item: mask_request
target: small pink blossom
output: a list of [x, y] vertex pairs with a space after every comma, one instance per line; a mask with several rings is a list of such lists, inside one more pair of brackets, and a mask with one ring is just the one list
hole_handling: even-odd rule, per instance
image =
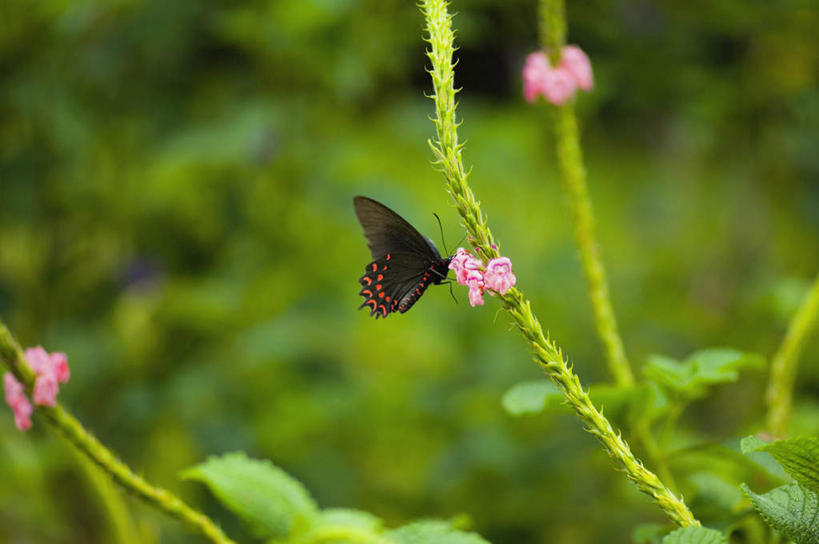
[[470, 288], [469, 293], [469, 301], [472, 307], [484, 304], [483, 294], [483, 290], [479, 288]]
[[56, 406], [56, 397], [59, 389], [56, 377], [52, 374], [45, 374], [37, 376], [35, 383], [32, 396], [34, 403], [38, 405]]
[[574, 96], [576, 85], [574, 78], [570, 72], [561, 66], [548, 71], [544, 76], [542, 83], [542, 94], [548, 101], [556, 105], [561, 105]]
[[503, 295], [516, 283], [516, 278], [512, 271], [512, 264], [510, 259], [506, 257], [501, 257], [490, 260], [487, 266], [484, 276], [484, 280], [486, 288], [493, 290]]
[[578, 88], [589, 92], [593, 87], [593, 74], [591, 64], [587, 55], [578, 46], [570, 45], [563, 48], [560, 65], [571, 74]]
[[66, 383], [70, 377], [70, 370], [67, 361], [67, 357], [65, 353], [59, 352], [50, 353], [50, 357], [56, 379], [60, 383]]
[[20, 431], [24, 431], [31, 427], [31, 422], [30, 418], [32, 411], [32, 407], [25, 395], [23, 385], [16, 379], [12, 373], [6, 372], [3, 377], [5, 398], [7, 403], [13, 411], [16, 425]]
[[524, 97], [530, 103], [535, 101], [538, 95], [542, 95], [546, 100], [556, 105], [561, 105], [573, 97], [577, 88], [587, 91], [593, 89], [593, 73], [588, 56], [579, 47], [571, 45], [563, 48], [559, 66], [552, 67], [546, 54], [540, 50], [528, 55], [522, 72]]
[[46, 350], [40, 346], [25, 349], [25, 358], [33, 371], [38, 375], [49, 374], [53, 373], [53, 363], [51, 358]]
[[542, 94], [542, 87], [545, 76], [551, 68], [547, 57], [541, 50], [528, 55], [522, 72], [524, 89], [524, 96], [527, 102], [533, 103], [539, 94]]
[[32, 413], [33, 409], [25, 396], [24, 396], [22, 401], [12, 407], [15, 421], [15, 424], [20, 431], [25, 431], [32, 427], [32, 423], [30, 417]]
[[479, 270], [468, 270], [466, 276], [464, 284], [471, 289], [478, 289], [483, 290], [484, 286], [484, 277], [483, 273]]
[[466, 260], [472, 256], [465, 248], [459, 247], [456, 251], [449, 264], [448, 268], [456, 273], [456, 277], [460, 273]]

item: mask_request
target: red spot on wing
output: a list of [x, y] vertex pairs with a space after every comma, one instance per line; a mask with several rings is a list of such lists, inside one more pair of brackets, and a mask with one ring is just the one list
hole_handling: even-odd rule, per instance
[[385, 300], [387, 301], [385, 302], [390, 302], [391, 297], [389, 296], [387, 296]]
[[377, 291], [380, 291], [382, 289], [382, 285], [381, 284], [377, 284], [375, 288], [376, 288]]
[[374, 261], [372, 264], [372, 270], [374, 273], [377, 269], [377, 265]]
[[367, 300], [365, 304], [369, 304], [372, 303], [373, 311], [376, 309], [376, 305], [377, 303], [375, 299], [369, 299], [371, 300]]
[[386, 307], [382, 304], [377, 307], [382, 311], [383, 316], [386, 317], [387, 313], [387, 311]]
[[366, 290], [362, 290], [360, 294], [364, 295], [368, 297], [372, 297], [372, 291], [368, 289], [364, 289]]
[[382, 291], [380, 292], [379, 292], [378, 296], [379, 298], [383, 298], [385, 293]]
[[390, 260], [391, 258], [391, 254], [387, 254], [386, 256], [386, 260]]
[[365, 276], [361, 278], [362, 283], [363, 282], [366, 282], [366, 286], [367, 284], [368, 286], [372, 283], [372, 279], [366, 276]]
[[383, 274], [379, 274], [376, 279], [376, 281], [382, 281], [383, 277]]

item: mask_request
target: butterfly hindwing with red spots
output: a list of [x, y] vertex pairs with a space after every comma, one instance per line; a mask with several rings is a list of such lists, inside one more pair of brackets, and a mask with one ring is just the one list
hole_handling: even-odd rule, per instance
[[409, 310], [431, 284], [439, 284], [446, 278], [450, 257], [442, 258], [435, 245], [397, 214], [385, 206], [369, 198], [359, 196], [354, 199], [355, 210], [369, 244], [373, 260], [365, 269], [365, 273], [359, 280], [362, 287], [360, 294], [366, 299], [359, 308], [368, 307], [372, 316], [385, 317], [395, 311], [403, 313]]

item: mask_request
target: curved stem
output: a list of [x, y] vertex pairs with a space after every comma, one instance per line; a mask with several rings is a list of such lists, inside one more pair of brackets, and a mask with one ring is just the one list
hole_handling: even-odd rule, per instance
[[[132, 472], [129, 467], [119, 460], [59, 404], [53, 408], [46, 406], [38, 406], [37, 411], [50, 424], [54, 427], [79, 451], [91, 460], [127, 491], [140, 498], [150, 505], [183, 522], [195, 532], [218, 544], [234, 544], [211, 519], [202, 513], [190, 507], [170, 491], [150, 485], [147, 481]], [[19, 345], [5, 326], [0, 322], [0, 358], [26, 387], [30, 391], [34, 381], [34, 374], [26, 363]]]
[[803, 300], [801, 305], [789, 324], [784, 338], [772, 360], [769, 381], [766, 393], [766, 400], [768, 407], [767, 422], [769, 431], [776, 436], [784, 436], [787, 432], [792, 402], [792, 395], [799, 357], [807, 337], [819, 319], [819, 274]]
[[[665, 485], [634, 456], [628, 445], [610, 423], [594, 406], [557, 345], [544, 334], [539, 321], [521, 291], [514, 288], [501, 298], [504, 307], [511, 315], [533, 352], [535, 362], [541, 366], [561, 391], [589, 432], [598, 438], [608, 453], [636, 486], [654, 500], [672, 521], [682, 527], [700, 525], [683, 501], [675, 496]], [[422, 0], [421, 5], [426, 21], [426, 39], [431, 45], [428, 55], [432, 64], [430, 72], [433, 81], [436, 116], [433, 120], [437, 130], [437, 139], [429, 142], [435, 158], [434, 165], [445, 174], [447, 190], [453, 198], [473, 247], [485, 259], [500, 256], [477, 200], [467, 182], [467, 173], [463, 166], [462, 155], [463, 145], [458, 142], [455, 108], [454, 74], [452, 61], [454, 36], [446, 2], [442, 0]]]

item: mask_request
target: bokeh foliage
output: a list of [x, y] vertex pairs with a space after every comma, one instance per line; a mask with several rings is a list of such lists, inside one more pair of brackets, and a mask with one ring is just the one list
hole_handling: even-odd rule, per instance
[[[462, 235], [426, 146], [432, 130], [420, 15], [412, 2], [316, 0], [236, 2], [45, 1], [34, 4], [13, 0], [0, 5], [0, 313], [24, 343], [68, 352], [74, 376], [60, 398], [131, 466], [204, 507], [240, 537], [241, 529], [201, 488], [177, 478], [180, 471], [214, 454], [238, 450], [273, 461], [304, 482], [321, 505], [371, 511], [394, 526], [420, 516], [469, 515], [476, 530], [493, 542], [625, 542], [638, 522], [664, 521], [646, 499], [634, 492], [568, 414], [512, 419], [501, 407], [501, 395], [515, 382], [542, 377], [491, 302], [479, 310], [452, 303], [444, 287], [430, 291], [411, 313], [376, 322], [357, 312], [357, 278], [369, 256], [352, 212], [351, 196], [361, 193], [385, 201], [437, 241], [433, 211], [440, 213], [450, 246]], [[579, 99], [591, 194], [618, 320], [631, 359], [642, 364], [654, 352], [680, 359], [701, 347], [725, 345], [771, 355], [802, 292], [819, 267], [819, 51], [815, 46], [819, 7], [797, 0], [765, 4], [731, 0], [709, 4], [634, 1], [569, 4], [570, 41], [584, 45], [595, 66], [597, 90]], [[544, 325], [563, 346], [586, 384], [607, 380], [541, 109], [522, 104], [518, 74], [523, 58], [537, 43], [534, 2], [456, 1], [465, 161], [475, 167], [470, 180]], [[24, 542], [107, 542], [109, 530], [92, 486], [65, 445], [38, 424], [27, 436], [15, 432], [10, 415], [0, 418], [0, 539]], [[760, 430], [765, 373], [758, 370], [690, 405], [673, 440], [681, 447], [706, 441], [721, 442]], [[819, 341], [806, 345], [798, 381], [794, 429], [815, 434], [819, 417]], [[696, 513], [702, 478], [732, 479], [728, 463], [682, 457], [672, 466]], [[192, 542], [179, 526], [134, 502], [131, 510], [143, 541]]]

